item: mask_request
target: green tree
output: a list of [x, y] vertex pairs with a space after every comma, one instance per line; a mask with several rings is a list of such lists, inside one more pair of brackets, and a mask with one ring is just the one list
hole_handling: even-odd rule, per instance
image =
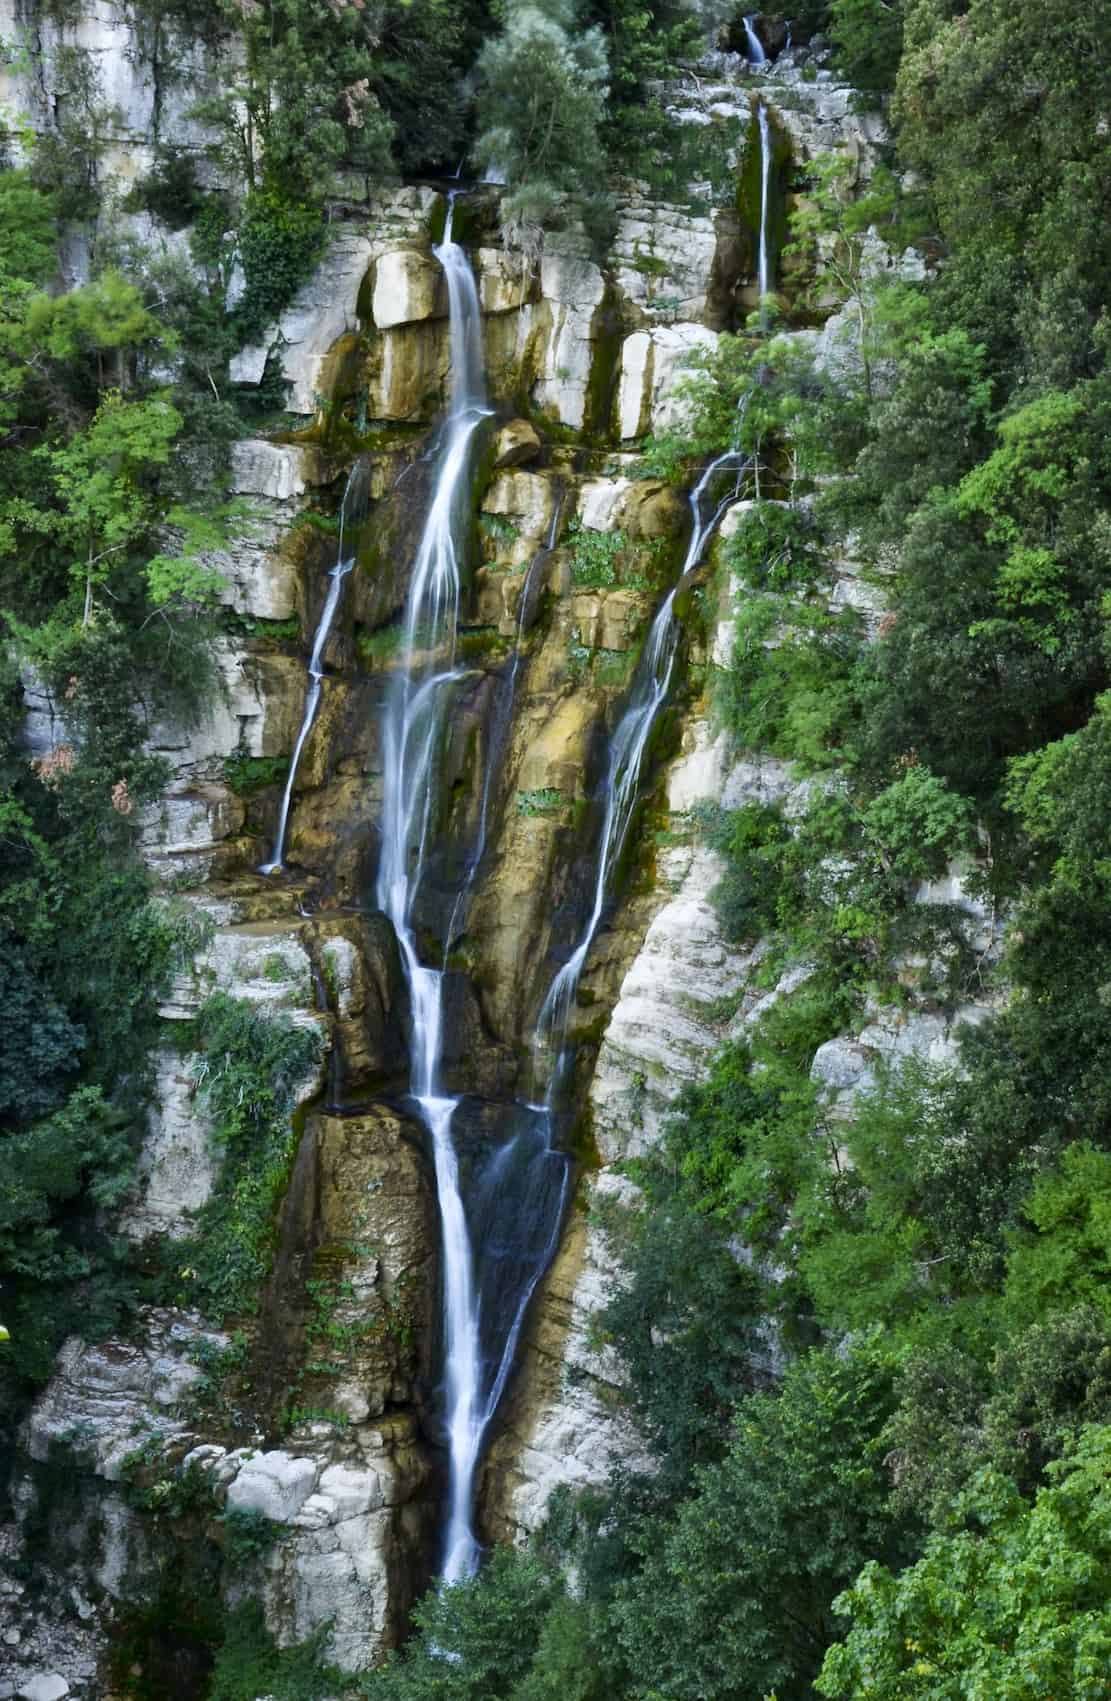
[[790, 1367], [778, 1395], [758, 1395], [740, 1404], [729, 1451], [722, 1463], [703, 1472], [672, 1521], [648, 1519], [631, 1537], [643, 1567], [616, 1591], [613, 1624], [633, 1677], [631, 1694], [646, 1701], [659, 1694], [673, 1701], [752, 1701], [773, 1691], [784, 1701], [804, 1701], [834, 1628], [830, 1604], [865, 1556], [899, 1552], [899, 1532], [889, 1516], [881, 1436], [892, 1396], [889, 1375], [866, 1357], [846, 1359], [817, 1352]]
[[987, 1469], [955, 1507], [954, 1530], [931, 1537], [919, 1562], [896, 1575], [874, 1560], [833, 1606], [851, 1625], [845, 1640], [830, 1650], [814, 1687], [832, 1700], [865, 1695], [883, 1701], [1030, 1701], [1049, 1695], [1068, 1696], [1076, 1701], [1106, 1701], [1111, 1649], [1111, 1427], [1087, 1428], [1065, 1458], [1049, 1467], [1050, 1482], [1030, 1505], [1006, 1477]]
[[574, 0], [509, 0], [503, 33], [487, 42], [477, 62], [477, 111], [479, 132], [473, 153], [482, 170], [498, 174], [510, 189], [501, 206], [502, 225], [510, 242], [534, 257], [539, 252], [544, 228], [560, 222], [568, 208], [595, 223], [604, 210], [604, 158], [599, 133], [606, 93], [607, 61], [601, 30], [579, 26]]

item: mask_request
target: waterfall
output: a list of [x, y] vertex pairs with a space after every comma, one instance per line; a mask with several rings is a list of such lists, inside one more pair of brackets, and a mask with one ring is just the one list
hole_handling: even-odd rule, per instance
[[634, 810], [643, 758], [655, 720], [668, 694], [681, 629], [674, 613], [675, 598], [687, 575], [700, 564], [707, 545], [736, 489], [719, 502], [705, 501], [716, 474], [729, 469], [742, 470], [748, 459], [741, 452], [729, 449], [707, 467], [688, 497], [692, 518], [692, 533], [679, 578], [657, 613], [637, 665], [628, 703], [611, 740], [605, 784], [605, 812], [596, 863], [592, 909], [576, 948], [554, 978], [542, 1006], [537, 1025], [537, 1044], [549, 1056], [549, 1105], [559, 1074], [567, 1026], [583, 968], [601, 921], [611, 881]]
[[764, 299], [771, 287], [767, 237], [771, 155], [771, 143], [767, 108], [761, 99], [757, 104], [757, 116], [761, 155], [761, 197], [758, 254], [758, 290], [761, 314], [763, 310]]
[[369, 483], [369, 463], [361, 457], [350, 470], [341, 502], [336, 562], [328, 575], [329, 584], [307, 667], [308, 686], [301, 724], [294, 747], [280, 809], [276, 837], [270, 860], [260, 866], [259, 872], [267, 875], [282, 870], [289, 816], [296, 777], [304, 747], [315, 720], [322, 696], [324, 675], [323, 656], [342, 594], [344, 581], [354, 565], [354, 557], [344, 559], [344, 532], [349, 512], [352, 519], [358, 521], [366, 511]]
[[533, 588], [554, 550], [561, 527], [564, 504], [564, 491], [560, 488], [553, 506], [553, 513], [544, 544], [534, 553], [525, 573], [518, 601], [515, 639], [510, 666], [503, 687], [487, 749], [475, 846], [468, 860], [467, 870], [455, 902], [445, 939], [445, 959], [457, 936], [474, 881], [486, 849], [492, 782], [500, 768], [506, 741], [511, 724], [526, 624], [534, 604]]
[[746, 40], [746, 56], [750, 64], [755, 67], [764, 66], [767, 62], [767, 57], [754, 27], [755, 13], [743, 18]]
[[442, 1232], [446, 1422], [449, 1457], [448, 1511], [442, 1575], [448, 1584], [472, 1573], [479, 1553], [472, 1526], [473, 1483], [482, 1434], [480, 1419], [480, 1352], [472, 1251], [451, 1124], [459, 1101], [442, 1090], [443, 972], [420, 962], [413, 923], [414, 904], [424, 875], [435, 802], [437, 750], [453, 688], [461, 673], [453, 666], [460, 591], [460, 542], [466, 524], [468, 488], [475, 434], [487, 412], [481, 368], [481, 321], [475, 282], [465, 253], [452, 239], [453, 197], [442, 242], [434, 251], [448, 283], [452, 386], [428, 514], [415, 561], [404, 617], [402, 663], [387, 704], [384, 725], [384, 797], [377, 902], [393, 923], [410, 992], [412, 1014], [411, 1085], [430, 1135]]

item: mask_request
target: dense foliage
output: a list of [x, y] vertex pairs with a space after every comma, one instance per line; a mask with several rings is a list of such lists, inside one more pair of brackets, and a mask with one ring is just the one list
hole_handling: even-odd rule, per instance
[[[479, 1578], [424, 1601], [411, 1645], [362, 1685], [376, 1701], [759, 1701], [851, 1696], [967, 1698], [1107, 1695], [1111, 1385], [1111, 1068], [1106, 1040], [1111, 964], [1111, 785], [1109, 236], [1111, 13], [1070, 0], [836, 0], [801, 8], [799, 30], [828, 32], [839, 69], [890, 109], [896, 145], [862, 195], [842, 158], [819, 164], [794, 213], [791, 284], [799, 317], [843, 304], [852, 337], [824, 362], [798, 337], [727, 335], [691, 379], [687, 422], [649, 446], [646, 465], [677, 480], [707, 453], [742, 448], [757, 460], [753, 505], [721, 562], [739, 585], [731, 662], [714, 681], [717, 711], [739, 747], [778, 755], [800, 778], [788, 808], [753, 805], [697, 823], [724, 860], [718, 911], [734, 943], [765, 941], [760, 972], [789, 988], [682, 1093], [660, 1148], [630, 1167], [641, 1205], [603, 1219], [626, 1271], [598, 1326], [623, 1363], [646, 1458], [593, 1495], [563, 1497], [531, 1553], [497, 1552]], [[670, 140], [657, 86], [705, 37], [671, 0], [356, 1], [142, 0], [168, 79], [189, 75], [174, 53], [190, 33], [235, 46], [236, 80], [203, 109], [217, 179], [163, 148], [129, 202], [188, 234], [193, 270], [94, 224], [109, 115], [88, 55], [65, 49], [58, 120], [23, 168], [0, 171], [0, 550], [7, 643], [0, 683], [14, 728], [22, 668], [65, 728], [33, 761], [9, 731], [0, 750], [0, 893], [6, 1050], [0, 1065], [0, 1294], [14, 1384], [42, 1379], [67, 1328], [108, 1329], [145, 1293], [226, 1315], [250, 1309], [272, 1253], [274, 1213], [292, 1150], [291, 1106], [315, 1048], [307, 1035], [216, 998], [197, 1020], [195, 1069], [226, 1159], [196, 1235], [146, 1287], [110, 1228], [143, 1128], [157, 993], [195, 935], [148, 887], [135, 837], [164, 776], [146, 736], [168, 710], [188, 717], [204, 695], [217, 584], [203, 559], [222, 527], [222, 455], [247, 416], [226, 375], [234, 351], [264, 339], [324, 248], [329, 204], [396, 173], [476, 164], [507, 179], [506, 227], [532, 253], [545, 227], [605, 224], [608, 173], [668, 183]], [[878, 1022], [897, 1029], [912, 1003], [939, 1017], [978, 1004], [955, 1060], [878, 1067], [850, 1106], [812, 1075], [824, 1042]], [[310, 1696], [324, 1683], [313, 1647], [279, 1654], [249, 1605], [230, 1623], [212, 1675], [212, 1696]], [[876, 282], [875, 234], [942, 260], [921, 283]], [[90, 239], [89, 282], [56, 292], [58, 229]], [[611, 547], [573, 538], [573, 574], [582, 585], [614, 582]], [[831, 595], [846, 556], [862, 595]]]
[[[805, 781], [786, 809], [754, 805], [700, 822], [726, 862], [716, 902], [732, 939], [764, 943], [762, 973], [793, 988], [717, 1056], [707, 1080], [684, 1091], [661, 1148], [630, 1166], [641, 1206], [602, 1217], [628, 1274], [603, 1314], [603, 1336], [620, 1354], [652, 1469], [616, 1472], [606, 1492], [560, 1502], [531, 1558], [498, 1560], [428, 1613], [406, 1658], [373, 1681], [371, 1695], [467, 1696], [469, 1650], [481, 1644], [489, 1694], [627, 1697], [627, 1701], [802, 1701], [806, 1697], [1020, 1697], [1107, 1694], [1106, 1478], [1111, 1381], [1107, 1236], [1111, 1193], [1111, 1079], [1105, 1043], [1111, 904], [1103, 846], [1109, 836], [1107, 575], [1111, 514], [1107, 313], [1108, 23], [1071, 3], [1027, 11], [1011, 1], [843, 0], [814, 18], [861, 89], [891, 95], [898, 152], [855, 202], [839, 159], [820, 166], [791, 231], [801, 300], [846, 303], [853, 332], [823, 364], [796, 337], [726, 337], [690, 380], [687, 422], [648, 447], [647, 467], [670, 478], [729, 445], [762, 462], [756, 500], [723, 562], [739, 584], [732, 663], [716, 680], [718, 712], [741, 746], [782, 756]], [[810, 1074], [822, 1042], [874, 1023], [898, 1030], [911, 1005], [941, 1017], [978, 1003], [955, 1060], [877, 1067], [849, 1107]], [[898, 249], [913, 239], [946, 262], [921, 284], [876, 282], [870, 227]], [[834, 573], [847, 554], [867, 597], [833, 600]]]

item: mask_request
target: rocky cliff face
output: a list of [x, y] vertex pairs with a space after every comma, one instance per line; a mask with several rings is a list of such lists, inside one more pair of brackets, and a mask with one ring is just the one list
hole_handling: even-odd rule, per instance
[[[260, 345], [239, 355], [231, 380], [249, 388], [277, 361], [302, 429], [236, 446], [233, 483], [252, 520], [220, 561], [229, 620], [218, 658], [224, 686], [201, 725], [155, 735], [174, 777], [140, 830], [155, 877], [203, 922], [204, 942], [168, 996], [150, 1129], [121, 1228], [139, 1248], [183, 1236], [219, 1174], [187, 1023], [216, 989], [321, 1031], [326, 1060], [301, 1090], [300, 1132], [281, 1216], [277, 1262], [255, 1313], [216, 1330], [190, 1308], [151, 1310], [128, 1342], [69, 1343], [19, 1442], [5, 1560], [31, 1550], [47, 1519], [67, 1528], [32, 1582], [0, 1581], [13, 1610], [0, 1683], [56, 1671], [77, 1692], [103, 1694], [112, 1629], [162, 1613], [174, 1634], [181, 1584], [256, 1596], [283, 1643], [330, 1623], [331, 1656], [348, 1670], [367, 1666], [395, 1639], [430, 1567], [443, 1475], [434, 1419], [439, 1306], [435, 1204], [427, 1159], [404, 1099], [407, 1006], [390, 927], [370, 908], [381, 797], [380, 716], [424, 491], [426, 436], [442, 406], [448, 359], [447, 300], [431, 246], [445, 209], [439, 189], [412, 185], [345, 208], [321, 268]], [[486, 839], [464, 928], [450, 959], [448, 1074], [479, 1128], [528, 1085], [531, 1033], [553, 963], [574, 939], [587, 899], [601, 757], [652, 613], [677, 567], [687, 515], [681, 495], [636, 474], [636, 440], [674, 419], [682, 362], [755, 305], [754, 233], [740, 203], [698, 213], [628, 188], [605, 263], [565, 234], [529, 272], [499, 244], [496, 190], [466, 196], [464, 226], [483, 306], [486, 365], [495, 408], [475, 495], [474, 569], [463, 619], [464, 678], [445, 756], [436, 863], [418, 921], [431, 947], [442, 940], [482, 823]], [[722, 938], [710, 897], [721, 870], [693, 833], [694, 805], [795, 797], [799, 785], [776, 761], [737, 760], [715, 728], [700, 681], [725, 660], [731, 588], [724, 583], [689, 623], [677, 715], [651, 797], [666, 849], [641, 834], [620, 907], [591, 950], [579, 997], [577, 1083], [599, 1158], [584, 1168], [560, 1252], [531, 1310], [518, 1373], [486, 1466], [481, 1517], [489, 1535], [536, 1529], [554, 1486], [600, 1480], [610, 1455], [639, 1445], [615, 1406], [620, 1374], [589, 1328], [615, 1272], [588, 1212], [592, 1195], [627, 1188], [619, 1164], [655, 1139], [674, 1093], [776, 993], [756, 985], [761, 949], [741, 953]], [[335, 512], [347, 468], [359, 454], [369, 462], [371, 507], [325, 652], [323, 700], [297, 769], [283, 873], [265, 878], [282, 790], [267, 763], [290, 755], [303, 711], [306, 655], [323, 603], [334, 542], [319, 520]], [[126, 180], [161, 136], [199, 140], [158, 94], [157, 68], [120, 11], [100, 4], [78, 26], [111, 73], [122, 116], [113, 173]], [[782, 60], [762, 85], [797, 164], [832, 144], [848, 150], [866, 177], [878, 131], [820, 69], [814, 82]], [[876, 1056], [947, 1045], [946, 1024], [928, 1012], [889, 1024], [825, 1046], [815, 1066], [835, 1098], [860, 1089]], [[742, 61], [722, 55], [690, 89], [672, 91], [675, 123], [744, 135], [754, 84]], [[878, 594], [847, 564], [829, 594], [875, 616]], [[31, 692], [32, 735], [42, 747], [58, 735], [54, 707]], [[604, 572], [584, 566], [583, 540], [610, 539]], [[268, 1538], [246, 1553], [232, 1541], [245, 1522]], [[55, 38], [38, 43], [47, 88]], [[214, 70], [197, 48], [198, 79]]]

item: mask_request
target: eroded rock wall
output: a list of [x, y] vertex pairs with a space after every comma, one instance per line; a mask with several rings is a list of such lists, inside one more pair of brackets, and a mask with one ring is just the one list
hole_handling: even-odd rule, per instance
[[[407, 1010], [394, 941], [372, 901], [382, 769], [378, 730], [426, 488], [428, 433], [442, 407], [449, 359], [446, 297], [433, 249], [445, 212], [438, 189], [416, 184], [343, 207], [325, 262], [261, 344], [237, 357], [231, 380], [250, 389], [278, 361], [300, 430], [236, 446], [232, 479], [251, 521], [215, 563], [226, 580], [220, 687], [199, 726], [158, 728], [151, 743], [173, 769], [163, 800], [141, 823], [141, 844], [158, 881], [196, 913], [204, 937], [168, 993], [149, 1132], [121, 1227], [136, 1246], [183, 1239], [220, 1176], [188, 1023], [215, 990], [322, 1032], [326, 1058], [302, 1092], [304, 1122], [282, 1210], [275, 1267], [254, 1316], [220, 1331], [187, 1308], [146, 1312], [128, 1342], [69, 1343], [21, 1438], [5, 1558], [33, 1543], [65, 1473], [76, 1535], [15, 1599], [20, 1640], [0, 1653], [0, 1682], [50, 1665], [87, 1696], [101, 1694], [108, 1633], [148, 1606], [159, 1579], [187, 1560], [231, 1601], [254, 1594], [283, 1643], [331, 1623], [331, 1655], [349, 1670], [370, 1665], [397, 1637], [432, 1564], [442, 1480], [435, 1411], [439, 1301], [435, 1204], [420, 1132], [405, 1106]], [[458, 231], [476, 266], [494, 414], [476, 481], [472, 561], [461, 620], [461, 683], [445, 751], [437, 848], [417, 921], [430, 954], [449, 949], [447, 1076], [489, 1125], [529, 1082], [536, 1010], [589, 905], [603, 757], [647, 627], [680, 560], [688, 518], [682, 497], [637, 473], [636, 441], [675, 419], [684, 357], [712, 347], [755, 303], [753, 243], [737, 205], [697, 212], [627, 185], [607, 256], [565, 232], [531, 273], [501, 246], [494, 190], [468, 197]], [[721, 869], [691, 830], [694, 805], [793, 797], [797, 785], [778, 763], [735, 760], [694, 683], [679, 689], [649, 826], [631, 855], [624, 898], [586, 963], [576, 1021], [579, 1093], [588, 1104], [600, 1162], [583, 1176], [560, 1251], [530, 1316], [520, 1365], [484, 1475], [484, 1526], [518, 1538], [539, 1526], [554, 1487], [600, 1481], [610, 1455], [636, 1456], [639, 1441], [620, 1412], [620, 1366], [592, 1340], [591, 1321], [619, 1274], [589, 1214], [593, 1198], [628, 1191], [619, 1163], [657, 1139], [670, 1101], [772, 992], [755, 984], [760, 957], [723, 940], [710, 896]], [[368, 460], [371, 507], [325, 654], [324, 695], [296, 774], [284, 872], [265, 878], [283, 788], [271, 765], [290, 755], [304, 708], [305, 664], [335, 553], [333, 521], [347, 469], [358, 454]], [[801, 161], [832, 141], [850, 148], [866, 176], [878, 132], [828, 80], [808, 84], [786, 63], [763, 86]], [[754, 83], [732, 55], [695, 88], [674, 91], [676, 123], [749, 129]], [[831, 1093], [858, 1089], [879, 1052], [949, 1043], [936, 1026], [891, 1034], [876, 1028], [822, 1050]], [[145, 103], [143, 44], [135, 42], [117, 176], [133, 176], [173, 114]], [[724, 665], [731, 590], [686, 636], [684, 662]], [[264, 1520], [269, 1539], [246, 1566], [221, 1567], [230, 1514]], [[32, 684], [33, 736], [40, 750], [63, 736], [59, 717]], [[105, 4], [88, 24], [109, 53], [124, 16]], [[831, 594], [879, 604], [848, 566]]]

